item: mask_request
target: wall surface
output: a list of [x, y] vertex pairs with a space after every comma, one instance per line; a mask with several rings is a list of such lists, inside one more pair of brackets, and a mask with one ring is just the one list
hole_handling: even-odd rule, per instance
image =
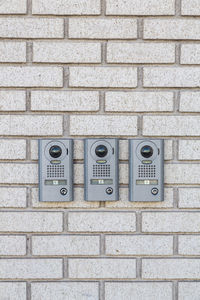
[[[0, 0], [0, 208], [0, 300], [186, 300], [200, 300], [200, 102], [200, 0], [26, 0]], [[67, 203], [42, 203], [38, 201], [37, 139], [43, 137], [70, 137], [75, 139], [75, 201]], [[103, 203], [83, 201], [83, 137], [120, 137], [120, 201]], [[128, 202], [128, 138], [159, 137], [165, 139], [165, 201], [157, 203]]]

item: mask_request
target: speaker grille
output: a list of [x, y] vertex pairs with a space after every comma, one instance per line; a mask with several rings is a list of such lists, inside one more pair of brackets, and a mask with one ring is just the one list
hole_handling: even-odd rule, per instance
[[110, 177], [110, 165], [93, 165], [93, 177]]
[[141, 177], [146, 178], [146, 177], [149, 178], [155, 178], [156, 176], [156, 166], [154, 165], [139, 165], [138, 168], [138, 177], [141, 178]]
[[47, 178], [60, 178], [64, 177], [64, 165], [47, 165]]

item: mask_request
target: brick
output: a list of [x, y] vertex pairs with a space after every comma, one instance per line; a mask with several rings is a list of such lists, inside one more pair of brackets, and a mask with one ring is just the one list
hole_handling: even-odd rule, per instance
[[198, 92], [182, 92], [180, 96], [180, 104], [179, 111], [184, 112], [200, 112], [200, 99], [199, 101], [200, 93]]
[[107, 92], [105, 100], [105, 111], [128, 112], [142, 112], [163, 111], [173, 111], [173, 93], [169, 92]]
[[32, 207], [40, 209], [41, 208], [99, 208], [100, 205], [99, 202], [95, 202], [95, 201], [90, 202], [84, 201], [84, 189], [82, 188], [77, 188], [77, 186], [74, 190], [74, 201], [66, 202], [39, 202], [38, 191], [38, 189], [37, 188], [33, 188], [32, 191]]
[[38, 67], [6, 66], [1, 66], [0, 69], [0, 87], [62, 87], [63, 85], [63, 69], [60, 67]]
[[63, 229], [63, 214], [60, 212], [28, 212], [22, 211], [24, 212], [1, 212], [0, 215], [1, 219], [0, 230], [2, 232], [7, 232], [11, 231], [16, 232], [61, 232]]
[[200, 36], [200, 20], [198, 19], [185, 19], [181, 18], [177, 19], [159, 19], [153, 18], [155, 19], [145, 19], [144, 22], [144, 39], [149, 39], [182, 40], [186, 39], [192, 40], [199, 40]]
[[93, 279], [104, 278], [122, 279], [128, 278], [126, 279], [136, 278], [136, 260], [134, 259], [69, 259], [69, 278], [89, 278]]
[[47, 18], [5, 18], [5, 17], [0, 19], [0, 37], [3, 38], [23, 38], [27, 39], [40, 38], [63, 38], [64, 36], [64, 23], [63, 19], [53, 18], [55, 19]]
[[101, 12], [101, 5], [100, 0], [84, 0], [80, 1], [76, 0], [71, 0], [66, 2], [65, 0], [56, 0], [58, 1], [50, 0], [33, 0], [32, 5], [32, 13], [34, 14], [55, 15], [99, 15]]
[[148, 67], [144, 68], [144, 87], [178, 87], [182, 88], [191, 87], [199, 87], [200, 85], [200, 68], [194, 67]]
[[178, 253], [181, 255], [200, 255], [200, 237], [198, 236], [191, 236], [185, 235], [187, 236], [179, 236], [178, 239]]
[[4, 1], [1, 1], [0, 10], [0, 14], [26, 14], [27, 10], [27, 1], [25, 0], [8, 0]]
[[64, 235], [60, 236], [32, 236], [32, 255], [48, 256], [69, 255], [71, 256], [78, 255], [84, 256], [82, 255], [100, 255], [100, 240], [99, 236], [83, 236]]
[[200, 141], [198, 140], [180, 140], [179, 143], [179, 160], [200, 160]]
[[175, 13], [175, 1], [173, 0], [162, 0], [158, 2], [155, 0], [150, 1], [140, 0], [135, 0], [134, 2], [131, 0], [107, 0], [106, 5], [106, 14], [109, 15], [174, 15]]
[[27, 206], [26, 199], [26, 188], [1, 187], [0, 190], [0, 207], [3, 208], [24, 208]]
[[51, 282], [45, 283], [42, 282], [38, 283], [31, 283], [31, 299], [34, 300], [41, 300], [43, 297], [46, 300], [56, 299], [57, 300], [65, 300], [69, 299], [78, 300], [87, 300], [90, 298], [93, 300], [99, 300], [99, 288], [98, 283], [94, 282], [59, 282], [53, 283], [55, 282]]
[[134, 299], [135, 300], [141, 300], [141, 294], [142, 296], [142, 300], [150, 300], [159, 299], [168, 300], [172, 300], [172, 283], [166, 282], [165, 283], [161, 282], [106, 282], [105, 285], [105, 299], [108, 300], [131, 299], [130, 300]]
[[198, 188], [179, 188], [179, 208], [200, 208], [200, 200], [199, 202], [200, 196], [200, 189]]
[[[136, 218], [135, 213], [130, 213], [124, 212], [126, 213], [114, 212], [70, 212], [68, 218], [68, 228], [69, 232], [134, 232], [136, 229]], [[98, 220], [98, 222], [95, 221]]]
[[166, 188], [165, 191], [165, 201], [159, 202], [131, 202], [127, 199], [129, 199], [129, 193], [128, 188], [120, 188], [119, 199], [121, 201], [118, 201], [106, 202], [105, 205], [106, 208], [124, 208], [133, 209], [133, 210], [137, 208], [149, 208], [153, 209], [162, 208], [172, 208], [173, 206], [173, 190], [170, 188]]
[[118, 19], [113, 18], [109, 19], [101, 18], [71, 18], [69, 21], [69, 38], [100, 39], [137, 39], [137, 23], [136, 19], [122, 19], [118, 18]]
[[143, 121], [143, 135], [152, 136], [198, 136], [200, 135], [198, 130], [200, 121], [200, 118], [197, 116], [171, 116], [167, 115], [169, 116], [144, 116]]
[[112, 116], [114, 115], [106, 116], [99, 116], [101, 115], [90, 116], [86, 115], [82, 116], [78, 115], [80, 116], [70, 116], [70, 134], [75, 136], [76, 135], [81, 135], [85, 136], [90, 135], [97, 135], [102, 136], [100, 135], [127, 136], [132, 136], [137, 135], [137, 117], [135, 116]]
[[35, 164], [28, 164], [10, 163], [0, 163], [0, 183], [7, 184], [37, 184], [38, 182], [38, 166]]
[[190, 279], [194, 278], [198, 279], [200, 275], [200, 260], [198, 259], [143, 259], [142, 262], [142, 278], [147, 279], [147, 278], [152, 279]]
[[32, 91], [31, 96], [31, 110], [36, 111], [91, 111], [99, 111], [99, 92], [93, 91]]
[[200, 64], [199, 59], [200, 61], [200, 45], [198, 44], [189, 44], [187, 45], [182, 45], [181, 48], [181, 56], [180, 63], [183, 64]]
[[26, 255], [26, 236], [15, 236], [11, 235], [13, 236], [0, 236], [0, 255]]
[[1, 115], [0, 118], [1, 127], [0, 128], [0, 134], [4, 136], [6, 135], [15, 136], [13, 135], [30, 136], [35, 136], [62, 135], [63, 131], [63, 120], [62, 116], [57, 116], [53, 115], [49, 116], [45, 115], [41, 116], [35, 115]]
[[69, 85], [72, 87], [101, 87], [107, 88], [109, 87], [124, 88], [126, 87], [133, 88], [137, 86], [137, 69], [133, 67], [70, 67]]
[[198, 0], [182, 0], [181, 5], [181, 14], [184, 15], [196, 15], [196, 16], [200, 15], [200, 1]]
[[26, 283], [22, 282], [0, 282], [0, 300], [6, 300], [4, 299], [15, 300], [25, 300], [27, 299], [26, 294], [27, 294], [26, 287]]
[[173, 237], [171, 236], [161, 236], [141, 235], [143, 236], [135, 235], [126, 235], [128, 236], [122, 235], [112, 235], [114, 236], [108, 235], [110, 236], [106, 236], [105, 240], [106, 254], [109, 255], [173, 255]]
[[25, 91], [7, 91], [9, 90], [5, 91], [4, 90], [0, 91], [0, 111], [25, 111], [26, 109], [26, 95]]
[[57, 42], [33, 42], [33, 61], [35, 62], [50, 63], [48, 62], [57, 63], [101, 63], [101, 43], [83, 43], [79, 42], [77, 43], [61, 42], [55, 41]]
[[14, 62], [12, 63], [19, 62], [26, 62], [26, 43], [22, 42], [0, 42], [0, 61], [1, 63], [6, 62]]
[[8, 140], [0, 139], [0, 145], [1, 143], [0, 152], [0, 159], [3, 160], [15, 159], [15, 160], [19, 159], [20, 160], [26, 159], [26, 140], [7, 139]]
[[62, 259], [1, 259], [0, 262], [0, 275], [1, 279], [28, 279], [26, 278], [33, 279], [59, 279], [63, 277], [62, 272]]
[[199, 184], [200, 182], [199, 174], [200, 166], [199, 164], [168, 164], [166, 165], [165, 166], [165, 183], [170, 184]]
[[200, 224], [199, 214], [195, 212], [194, 213], [190, 212], [147, 212], [142, 214], [142, 231], [145, 232], [195, 232], [199, 232], [199, 228]]
[[107, 46], [107, 63], [133, 63], [137, 64], [142, 63], [175, 63], [175, 44], [159, 43], [128, 43], [110, 42]]
[[178, 299], [181, 300], [197, 300], [199, 299], [200, 289], [200, 282], [179, 282], [178, 285]]

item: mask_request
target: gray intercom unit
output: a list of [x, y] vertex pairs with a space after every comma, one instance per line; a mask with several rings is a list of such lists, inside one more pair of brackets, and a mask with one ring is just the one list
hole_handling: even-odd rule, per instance
[[118, 173], [118, 139], [86, 139], [84, 144], [85, 148], [85, 163], [84, 167], [85, 185], [85, 201], [114, 201], [119, 200]]
[[55, 139], [42, 139], [38, 141], [39, 143], [39, 201], [56, 202], [64, 202], [73, 200], [73, 141], [69, 139], [63, 139], [59, 140]]
[[164, 201], [164, 140], [152, 139], [134, 139], [129, 141], [129, 179], [129, 200], [138, 202], [140, 201], [144, 202], [149, 201]]

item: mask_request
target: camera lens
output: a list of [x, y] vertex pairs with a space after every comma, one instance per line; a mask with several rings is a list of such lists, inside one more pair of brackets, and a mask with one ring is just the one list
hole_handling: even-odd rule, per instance
[[62, 152], [62, 150], [60, 146], [56, 145], [55, 145], [51, 147], [49, 151], [49, 153], [53, 158], [57, 158], [61, 156]]
[[148, 158], [152, 156], [153, 154], [153, 150], [151, 146], [147, 145], [146, 145], [144, 146], [143, 146], [141, 150], [141, 154], [143, 157]]
[[100, 145], [96, 147], [95, 152], [98, 157], [102, 157], [101, 158], [106, 156], [108, 152], [108, 150], [106, 146], [104, 145]]

